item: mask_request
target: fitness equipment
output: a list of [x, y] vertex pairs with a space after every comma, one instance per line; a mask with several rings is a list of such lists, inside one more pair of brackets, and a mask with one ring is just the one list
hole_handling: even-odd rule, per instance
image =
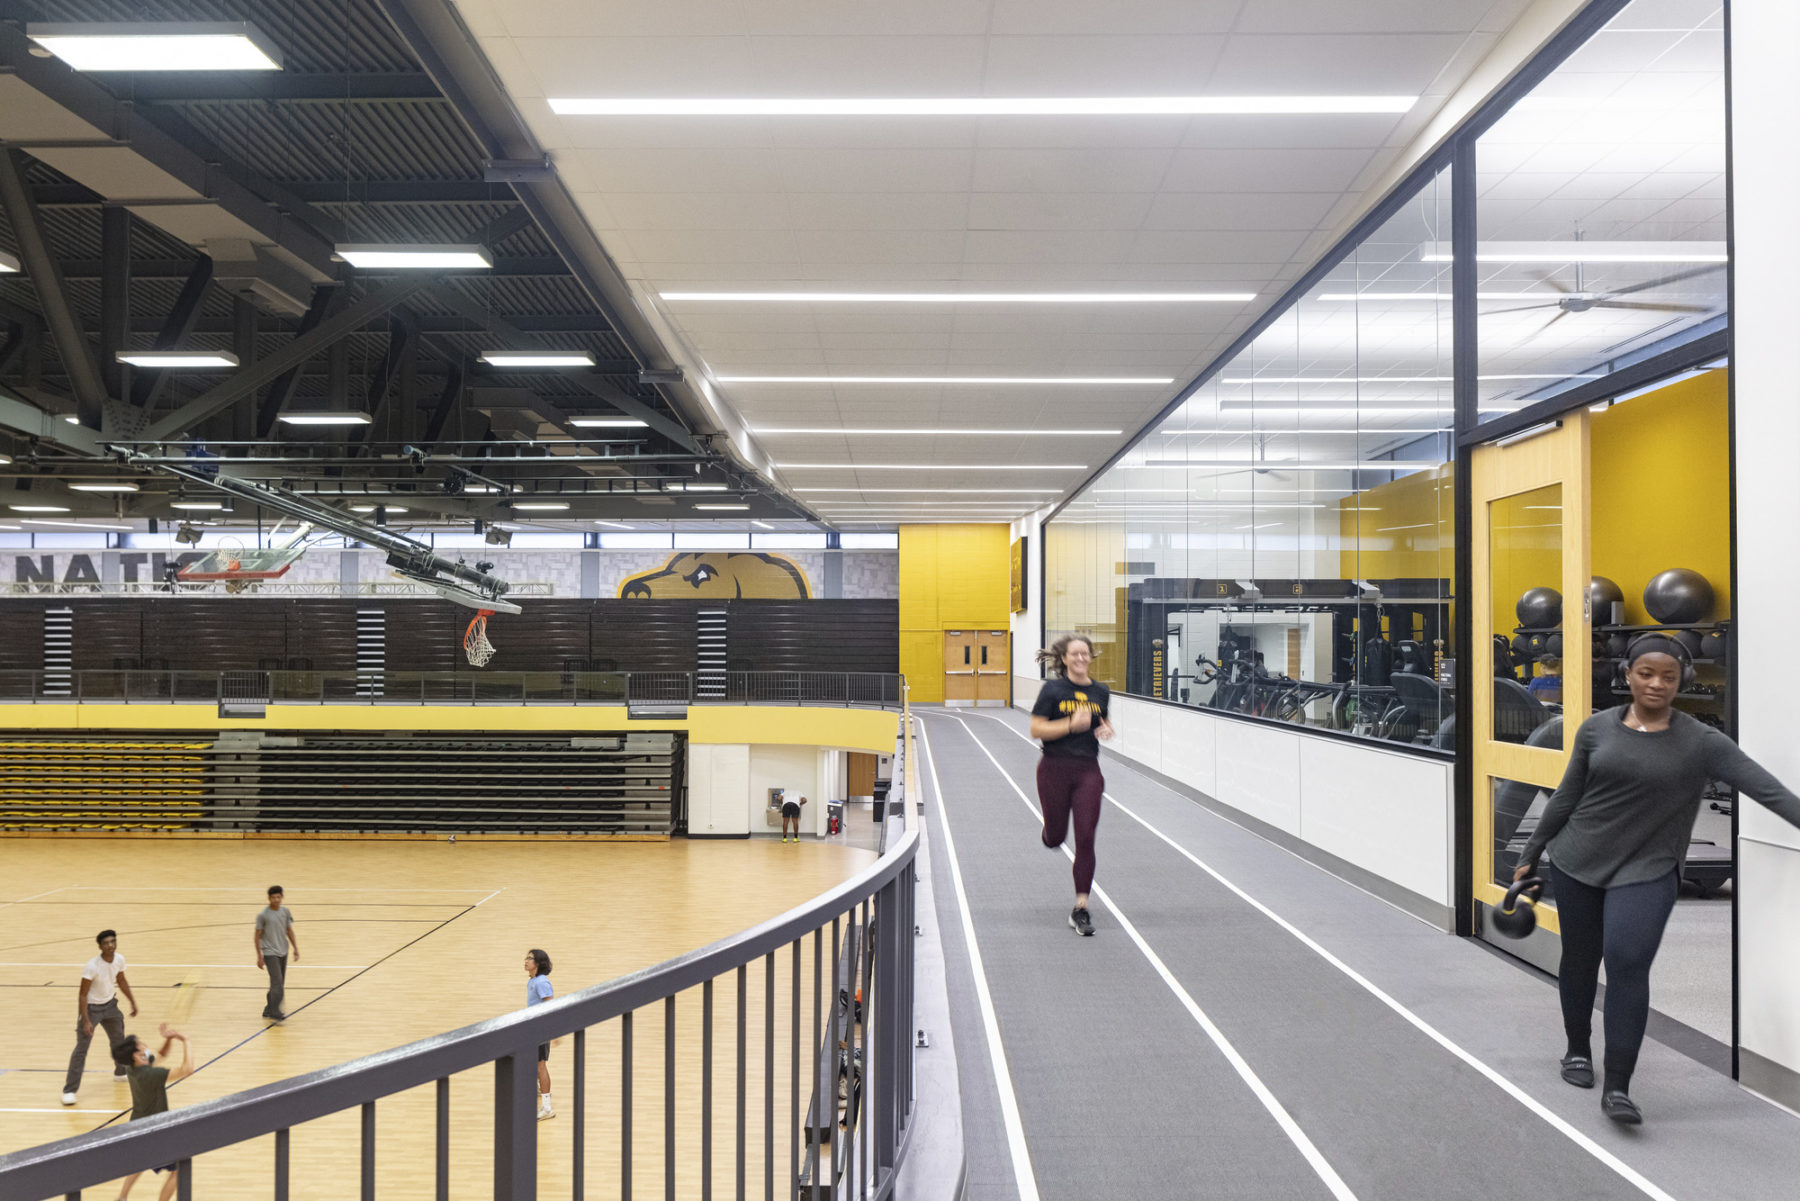
[[1607, 637], [1606, 651], [1608, 655], [1616, 658], [1621, 657], [1626, 653], [1630, 640], [1628, 635], [1621, 633], [1615, 633]]
[[1561, 633], [1553, 633], [1544, 638], [1543, 653], [1546, 657], [1560, 659], [1563, 654], [1563, 642]]
[[1667, 624], [1686, 624], [1704, 621], [1713, 609], [1715, 597], [1711, 584], [1699, 573], [1685, 568], [1674, 568], [1662, 572], [1651, 579], [1644, 589], [1643, 598], [1645, 609], [1654, 621]]
[[1510, 651], [1515, 660], [1522, 660], [1529, 657], [1532, 649], [1530, 636], [1523, 634], [1518, 634], [1513, 637], [1510, 644]]
[[1533, 587], [1522, 594], [1516, 606], [1516, 611], [1521, 627], [1547, 629], [1560, 625], [1562, 613], [1562, 595], [1554, 589], [1546, 587]]
[[1712, 630], [1700, 635], [1700, 658], [1710, 659], [1722, 665], [1726, 662], [1729, 656], [1729, 640], [1726, 630]]
[[1690, 657], [1696, 658], [1701, 657], [1704, 644], [1703, 637], [1699, 632], [1691, 630], [1673, 631], [1670, 636], [1675, 641], [1681, 644], [1689, 653]]
[[1611, 621], [1612, 604], [1616, 602], [1621, 603], [1625, 600], [1622, 588], [1615, 581], [1603, 576], [1593, 576], [1590, 581], [1588, 593], [1593, 622], [1598, 625]]
[[1500, 906], [1492, 911], [1491, 919], [1495, 929], [1504, 936], [1513, 939], [1523, 939], [1536, 928], [1535, 907], [1546, 881], [1536, 876], [1514, 882], [1509, 888]]
[[1534, 660], [1546, 653], [1547, 637], [1544, 633], [1534, 633], [1529, 636], [1528, 642], [1531, 656]]

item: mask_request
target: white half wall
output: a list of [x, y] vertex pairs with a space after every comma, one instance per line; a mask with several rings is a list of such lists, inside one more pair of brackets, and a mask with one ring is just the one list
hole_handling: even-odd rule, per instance
[[768, 788], [786, 789], [794, 799], [804, 795], [809, 801], [801, 810], [801, 831], [817, 835], [824, 833], [826, 826], [826, 801], [834, 798], [831, 789], [834, 772], [831, 750], [817, 747], [761, 744], [749, 747], [748, 790], [751, 809], [748, 826], [751, 833], [779, 833], [779, 818], [770, 819], [767, 812]]
[[718, 837], [741, 836], [750, 833], [749, 814], [750, 747], [745, 745], [690, 743], [688, 747], [687, 783], [688, 787], [688, 828], [691, 835]]
[[[1800, 228], [1793, 219], [1793, 198], [1800, 193], [1800, 158], [1793, 141], [1800, 110], [1800, 5], [1763, 1], [1733, 5], [1731, 39], [1731, 160], [1734, 228], [1732, 347], [1737, 543], [1735, 590], [1739, 732], [1742, 748], [1791, 787], [1800, 787], [1800, 742], [1790, 732], [1794, 710], [1790, 667], [1780, 649], [1792, 630], [1792, 599], [1800, 593], [1800, 558], [1795, 555], [1795, 530], [1800, 528], [1800, 493], [1795, 490], [1793, 464], [1800, 451], [1800, 408], [1793, 399], [1800, 374], [1800, 295], [1793, 282], [1800, 270]], [[1752, 802], [1740, 806], [1737, 878], [1739, 1039], [1743, 1082], [1791, 1107], [1800, 1106], [1800, 947], [1793, 916], [1800, 901], [1800, 833]]]
[[1111, 709], [1117, 733], [1110, 749], [1304, 843], [1447, 910], [1453, 906], [1453, 765], [1443, 762], [1268, 725], [1233, 720], [1114, 693]]

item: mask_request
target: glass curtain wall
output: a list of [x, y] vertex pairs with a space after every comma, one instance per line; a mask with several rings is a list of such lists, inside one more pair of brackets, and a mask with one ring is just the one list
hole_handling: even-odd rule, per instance
[[1130, 693], [1415, 745], [1444, 745], [1451, 702], [1439, 680], [1439, 665], [1450, 652], [1454, 547], [1450, 459], [1452, 416], [1449, 265], [1420, 251], [1451, 236], [1448, 171], [1426, 180], [1378, 230], [1347, 251], [1333, 269], [1046, 526], [1046, 620], [1049, 633], [1082, 632], [1095, 640], [1097, 677]]

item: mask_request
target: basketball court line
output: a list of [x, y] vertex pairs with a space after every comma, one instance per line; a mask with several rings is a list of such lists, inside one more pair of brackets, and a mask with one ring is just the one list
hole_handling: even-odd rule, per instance
[[[50, 891], [120, 891], [134, 894], [144, 892], [226, 892], [255, 894], [255, 888], [211, 886], [202, 887], [121, 885], [123, 886], [70, 886]], [[362, 888], [306, 888], [306, 893], [462, 893], [487, 892], [490, 897], [505, 889], [465, 888], [399, 888], [366, 887]]]
[[[1466, 1064], [1654, 1201], [1675, 1201], [1670, 1195], [1493, 1068], [1449, 1038], [1294, 925], [1248, 893], [1108, 793], [1103, 793], [1104, 799], [1289, 934], [1438, 1045]], [[1039, 745], [1007, 722], [991, 715], [979, 715], [990, 718], [1037, 750]], [[970, 729], [970, 735], [998, 768], [998, 762]], [[1123, 762], [1125, 770], [1151, 784], [1156, 783]], [[952, 718], [969, 729], [960, 717]]]
[[[258, 971], [264, 970], [251, 964], [235, 963], [218, 964], [210, 963], [152, 963], [128, 961], [127, 968], [133, 970], [140, 968], [214, 969], [227, 968], [248, 968]], [[88, 961], [70, 963], [64, 962], [26, 962], [0, 961], [0, 967], [43, 967], [73, 969], [85, 968]], [[316, 969], [346, 970], [360, 972], [376, 965], [355, 965], [321, 964], [307, 962], [292, 964], [289, 970]], [[446, 924], [463, 914], [457, 914], [438, 925]]]
[[6, 902], [0, 903], [0, 910], [15, 905], [35, 901], [40, 898], [50, 896], [66, 890], [63, 888], [56, 888], [28, 897]]
[[[1246, 1085], [1334, 1197], [1341, 1201], [1357, 1201], [1357, 1197], [1278, 1099], [1157, 954], [1120, 907], [1098, 884], [1091, 887], [1091, 896], [1103, 902], [1155, 971]], [[1028, 811], [1042, 826], [1043, 814], [961, 717], [952, 716], [1001, 774]], [[1059, 848], [1072, 863], [1075, 852], [1066, 843]]]

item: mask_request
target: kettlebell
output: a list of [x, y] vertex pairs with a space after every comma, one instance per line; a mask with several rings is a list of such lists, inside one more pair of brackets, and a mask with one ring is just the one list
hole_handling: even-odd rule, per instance
[[1511, 884], [1501, 904], [1492, 914], [1492, 924], [1501, 934], [1511, 939], [1521, 939], [1529, 935], [1536, 926], [1535, 906], [1546, 881], [1539, 877], [1529, 877]]

